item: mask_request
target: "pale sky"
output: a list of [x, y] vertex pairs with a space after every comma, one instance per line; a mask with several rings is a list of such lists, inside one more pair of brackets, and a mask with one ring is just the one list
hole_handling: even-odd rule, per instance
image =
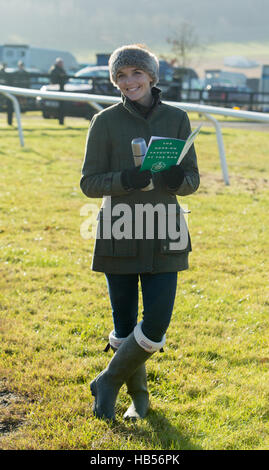
[[0, 45], [6, 43], [24, 43], [29, 45], [68, 50], [74, 54], [91, 50], [98, 52], [109, 52], [120, 45], [133, 42], [144, 42], [150, 47], [159, 48], [166, 44], [166, 39], [179, 28], [182, 21], [190, 22], [201, 41], [211, 44], [218, 42], [269, 42], [269, 0], [137, 0], [130, 2], [121, 0], [0, 0]]

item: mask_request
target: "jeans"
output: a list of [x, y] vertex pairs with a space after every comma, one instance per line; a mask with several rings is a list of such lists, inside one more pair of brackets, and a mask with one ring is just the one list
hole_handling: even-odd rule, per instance
[[144, 310], [143, 313], [142, 331], [147, 338], [155, 342], [160, 342], [168, 327], [170, 322], [175, 299], [177, 283], [177, 272], [150, 274], [106, 274], [108, 288], [112, 310], [115, 336], [119, 338], [125, 338], [132, 332], [137, 323], [138, 311], [138, 282], [140, 277]]

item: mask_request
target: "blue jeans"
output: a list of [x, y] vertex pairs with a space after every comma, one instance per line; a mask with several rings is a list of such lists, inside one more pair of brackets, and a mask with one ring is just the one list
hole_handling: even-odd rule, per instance
[[119, 338], [127, 337], [133, 330], [137, 323], [138, 309], [138, 282], [140, 276], [144, 309], [143, 314], [142, 331], [147, 338], [155, 342], [160, 342], [168, 327], [170, 322], [176, 293], [177, 281], [177, 272], [167, 272], [169, 273], [145, 274], [106, 274], [108, 288], [112, 310], [115, 336]]

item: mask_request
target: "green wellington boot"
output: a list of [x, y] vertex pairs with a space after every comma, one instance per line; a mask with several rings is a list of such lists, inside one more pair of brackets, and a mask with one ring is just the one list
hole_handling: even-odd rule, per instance
[[94, 414], [98, 417], [111, 420], [115, 420], [115, 413], [114, 409], [118, 393], [121, 387], [129, 378], [152, 354], [141, 347], [137, 342], [133, 333], [131, 333], [116, 352], [107, 367], [90, 383], [91, 392], [95, 399], [93, 409]]
[[[144, 363], [126, 380], [127, 389], [127, 393], [132, 397], [132, 403], [124, 415], [124, 418], [130, 420], [143, 419], [146, 415], [148, 411], [149, 407], [149, 394], [147, 388], [147, 383], [146, 368]], [[109, 336], [109, 345], [115, 353], [120, 346], [122, 345], [126, 338], [117, 338], [114, 333], [114, 331], [112, 331]]]
[[[165, 334], [159, 343], [153, 342], [144, 335], [141, 327], [142, 321], [136, 325], [133, 331], [124, 341], [112, 358], [106, 369], [105, 369], [91, 382], [90, 386], [92, 394], [95, 398], [93, 409], [94, 414], [98, 417], [113, 420], [115, 419], [115, 413], [114, 409], [118, 393], [123, 383], [126, 383], [154, 352], [162, 348], [165, 342]], [[131, 405], [128, 415], [129, 419], [131, 414], [137, 412], [135, 405]], [[139, 398], [136, 393], [136, 403], [142, 408], [141, 393]], [[129, 389], [137, 392], [137, 386], [133, 384], [134, 388]], [[144, 414], [142, 409], [141, 414]]]
[[146, 368], [144, 363], [135, 372], [126, 382], [127, 388], [127, 393], [132, 397], [132, 403], [124, 414], [124, 418], [131, 420], [141, 419], [145, 418], [149, 408], [149, 394], [147, 390], [147, 385]]
[[[127, 391], [130, 395], [132, 399], [132, 403], [124, 415], [124, 419], [130, 419], [134, 420], [140, 418], [144, 418], [146, 415], [149, 408], [149, 395], [147, 389], [147, 382], [145, 362], [136, 370], [126, 381], [127, 387]], [[157, 351], [162, 350], [166, 340], [165, 334], [160, 342], [155, 342], [146, 337], [143, 332], [141, 327], [143, 320], [136, 325], [134, 329], [134, 335], [135, 339], [139, 346], [149, 353], [152, 354]]]

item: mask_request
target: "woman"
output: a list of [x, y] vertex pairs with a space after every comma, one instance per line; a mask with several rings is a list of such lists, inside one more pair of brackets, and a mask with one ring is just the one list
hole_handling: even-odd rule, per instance
[[[192, 145], [181, 165], [153, 174], [135, 167], [131, 144], [132, 138], [141, 137], [148, 143], [151, 135], [178, 138], [186, 140], [191, 131], [188, 116], [183, 110], [161, 103], [160, 90], [155, 87], [159, 78], [159, 63], [155, 55], [142, 45], [128, 45], [115, 50], [109, 60], [110, 77], [113, 84], [118, 87], [122, 95], [121, 102], [102, 111], [93, 117], [88, 133], [85, 158], [82, 171], [81, 188], [87, 197], [104, 198], [100, 213], [92, 266], [93, 271], [105, 272], [112, 310], [114, 329], [109, 336], [109, 343], [115, 353], [107, 367], [91, 382], [91, 392], [95, 398], [93, 410], [97, 417], [114, 420], [116, 398], [124, 382], [133, 402], [123, 417], [129, 419], [144, 418], [149, 408], [145, 363], [152, 354], [162, 348], [165, 342], [165, 334], [170, 322], [176, 293], [177, 272], [188, 268], [188, 253], [192, 250], [189, 237], [184, 247], [172, 248], [170, 233], [162, 237], [157, 236], [164, 221], [159, 222], [154, 212], [154, 236], [148, 237], [143, 227], [143, 235], [136, 236], [138, 230], [135, 219], [136, 208], [156, 207], [161, 203], [163, 208], [174, 207], [174, 222], [184, 228], [176, 195], [183, 196], [191, 194], [199, 187], [199, 176], [195, 151]], [[129, 209], [128, 221], [132, 229], [132, 236], [117, 237], [115, 222], [120, 219], [119, 209], [124, 207]], [[143, 320], [137, 324], [138, 306], [138, 282], [140, 278], [143, 300]], [[153, 177], [154, 190], [145, 190]], [[112, 222], [112, 231], [107, 230]]]

